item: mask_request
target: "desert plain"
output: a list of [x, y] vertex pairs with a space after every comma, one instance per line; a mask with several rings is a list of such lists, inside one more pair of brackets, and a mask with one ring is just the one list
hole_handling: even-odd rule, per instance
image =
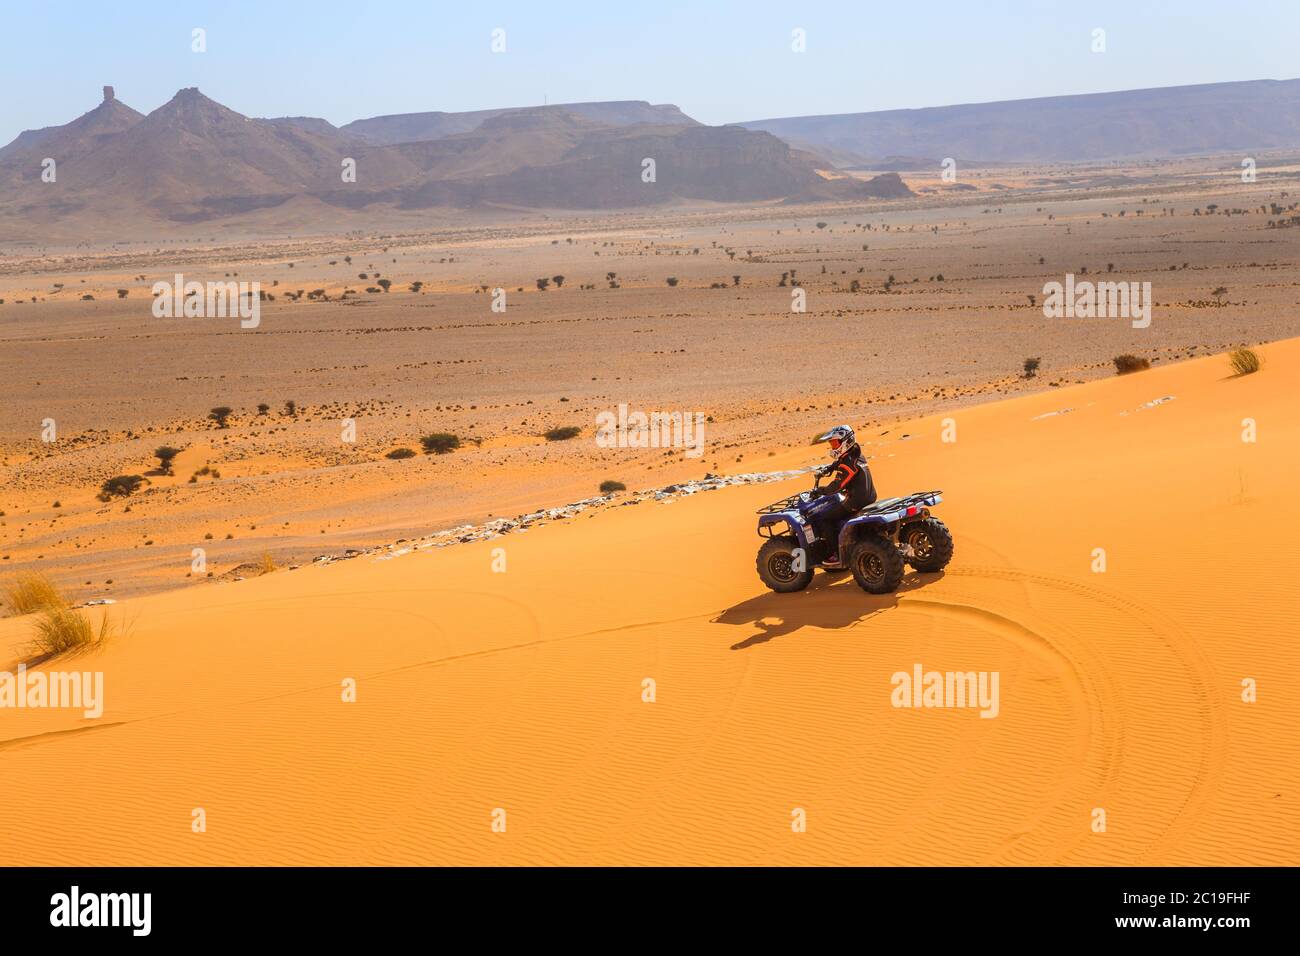
[[[1300, 339], [1296, 162], [1261, 156], [1258, 181], [1243, 183], [1236, 157], [965, 171], [958, 190], [932, 172], [903, 174], [916, 198], [852, 204], [685, 204], [634, 212], [393, 215], [382, 225], [294, 208], [133, 236], [0, 245], [0, 580], [40, 571], [112, 633], [97, 650], [48, 660], [31, 657], [31, 616], [0, 618], [0, 667], [103, 672], [103, 715], [48, 708], [0, 710], [0, 864], [1295, 864], [1300, 843], [1296, 621]], [[754, 509], [809, 484], [793, 472], [827, 460], [811, 437], [841, 421], [856, 428], [882, 496], [936, 488], [958, 549], [945, 573], [907, 575], [898, 595], [868, 596], [846, 577], [822, 574], [800, 595], [770, 594], [754, 574]], [[1001, 674], [999, 714], [894, 707], [890, 676], [917, 666]], [[256, 329], [231, 318], [155, 318], [152, 287], [180, 273], [188, 280], [258, 282], [265, 295]], [[1152, 284], [1151, 320], [1044, 317], [1044, 286], [1070, 276]], [[703, 416], [703, 448], [604, 448], [594, 439], [596, 416], [619, 407]], [[1247, 345], [1264, 358], [1259, 373], [1234, 376], [1224, 353]], [[453, 433], [460, 447], [426, 455], [422, 435]], [[104, 481], [138, 474], [133, 495], [103, 496]], [[1151, 368], [1117, 377], [1114, 358], [1128, 353]], [[179, 448], [168, 474], [153, 454], [159, 446]]]

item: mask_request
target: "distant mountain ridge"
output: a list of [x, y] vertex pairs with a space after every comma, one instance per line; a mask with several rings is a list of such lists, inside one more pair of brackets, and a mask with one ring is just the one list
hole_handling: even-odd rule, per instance
[[106, 85], [103, 89], [103, 99], [97, 107], [67, 124], [22, 132], [15, 140], [0, 149], [0, 164], [17, 164], [21, 157], [31, 158], [41, 153], [37, 161], [52, 152], [65, 156], [80, 155], [103, 144], [107, 139], [133, 126], [144, 119], [143, 115], [116, 99], [113, 87]]
[[[517, 109], [504, 108], [466, 112], [431, 112], [389, 115], [353, 121], [338, 129], [379, 145], [430, 140], [474, 130], [486, 121]], [[600, 102], [561, 104], [532, 108], [562, 110], [608, 126], [651, 125], [683, 126], [699, 124], [674, 105], [652, 105], [645, 101], [610, 101]]]
[[871, 165], [888, 156], [941, 158], [952, 157], [984, 162], [1066, 162], [1171, 157], [1191, 154], [1300, 147], [1300, 79], [1246, 81], [1028, 99], [905, 110], [767, 119], [740, 123], [748, 129], [766, 131], [795, 144], [826, 153], [840, 165]]
[[[0, 211], [43, 217], [97, 213], [101, 218], [134, 213], [176, 221], [197, 221], [277, 206], [301, 196], [353, 210], [380, 203], [398, 208], [459, 207], [499, 204], [537, 208], [615, 208], [697, 200], [722, 202], [885, 197], [911, 194], [896, 176], [869, 182], [822, 173], [831, 164], [762, 131], [701, 125], [675, 108], [633, 101], [560, 105], [458, 114], [410, 114], [359, 121], [340, 128], [313, 117], [249, 118], [187, 87], [146, 117], [119, 103], [107, 86], [101, 106], [66, 125], [23, 133], [0, 153]], [[51, 183], [41, 179], [42, 156], [56, 160], [59, 174]]]

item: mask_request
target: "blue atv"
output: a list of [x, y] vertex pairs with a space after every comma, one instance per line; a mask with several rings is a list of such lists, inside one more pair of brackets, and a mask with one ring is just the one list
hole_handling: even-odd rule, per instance
[[817, 566], [829, 572], [850, 570], [859, 587], [872, 594], [893, 593], [901, 583], [905, 562], [921, 573], [941, 571], [953, 558], [954, 541], [946, 525], [928, 511], [942, 500], [939, 490], [876, 501], [840, 523], [835, 542], [819, 535], [818, 528], [826, 526], [825, 514], [836, 510], [838, 494], [821, 495], [819, 474], [811, 492], [802, 492], [759, 509], [758, 534], [768, 539], [757, 552], [757, 572], [767, 588], [780, 593], [799, 592], [809, 585]]

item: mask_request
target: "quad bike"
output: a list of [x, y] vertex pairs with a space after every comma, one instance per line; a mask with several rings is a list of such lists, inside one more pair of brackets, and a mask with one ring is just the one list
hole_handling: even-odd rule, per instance
[[850, 570], [859, 587], [872, 594], [895, 592], [902, 578], [905, 562], [921, 573], [940, 571], [951, 561], [954, 549], [953, 537], [944, 522], [931, 516], [929, 509], [942, 500], [940, 491], [922, 492], [875, 502], [848, 518], [839, 528], [836, 543], [819, 536], [815, 525], [836, 499], [844, 500], [840, 494], [820, 495], [820, 474], [811, 492], [802, 492], [759, 509], [758, 534], [768, 539], [759, 550], [756, 563], [759, 576], [770, 590], [787, 594], [807, 588], [817, 567], [830, 572]]

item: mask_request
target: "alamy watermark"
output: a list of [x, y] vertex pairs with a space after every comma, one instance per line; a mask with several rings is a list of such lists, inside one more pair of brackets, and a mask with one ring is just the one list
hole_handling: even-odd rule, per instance
[[1151, 323], [1151, 282], [1075, 281], [1074, 273], [1067, 273], [1064, 283], [1048, 281], [1043, 288], [1043, 313], [1046, 318], [1130, 318], [1133, 328], [1146, 329]]
[[83, 892], [78, 885], [72, 885], [68, 893], [56, 893], [51, 898], [50, 926], [58, 928], [97, 927], [129, 927], [135, 937], [150, 936], [152, 894], [147, 892], [117, 893], [103, 893]]
[[210, 281], [203, 283], [193, 280], [185, 281], [184, 275], [177, 273], [173, 284], [164, 280], [154, 283], [152, 313], [157, 318], [241, 318], [240, 327], [247, 329], [259, 327], [260, 321], [261, 282]]
[[891, 705], [896, 708], [979, 708], [981, 718], [996, 718], [1000, 710], [999, 688], [1000, 672], [975, 671], [959, 672], [924, 671], [922, 663], [915, 663], [911, 672], [899, 671], [891, 675]]
[[103, 715], [103, 672], [28, 671], [25, 664], [20, 663], [16, 672], [0, 671], [0, 709], [49, 708], [82, 709], [84, 718], [96, 719]]
[[652, 412], [630, 411], [627, 403], [621, 403], [616, 411], [602, 411], [596, 417], [596, 443], [602, 448], [685, 448], [685, 457], [696, 458], [703, 456], [706, 415], [700, 412]]

